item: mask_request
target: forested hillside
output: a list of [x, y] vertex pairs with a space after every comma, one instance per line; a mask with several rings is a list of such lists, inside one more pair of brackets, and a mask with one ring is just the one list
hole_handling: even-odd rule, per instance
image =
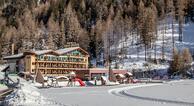
[[110, 60], [108, 54], [110, 54], [110, 47], [117, 46], [119, 45], [119, 41], [125, 38], [130, 36], [134, 38], [140, 38], [135, 41], [136, 45], [144, 45], [145, 55], [147, 54], [146, 50], [152, 47], [156, 39], [158, 31], [158, 24], [169, 17], [173, 19], [170, 23], [173, 24], [173, 22], [178, 23], [179, 35], [179, 41], [182, 41], [182, 32], [183, 23], [191, 21], [194, 21], [194, 0], [0, 0], [0, 57], [11, 54], [11, 45], [14, 44], [15, 46], [15, 53], [19, 53], [24, 51], [33, 49], [37, 50], [44, 49], [57, 49], [64, 48], [64, 45], [68, 42], [77, 42], [80, 46], [89, 51], [91, 58], [98, 58], [99, 54], [104, 53], [106, 60]]

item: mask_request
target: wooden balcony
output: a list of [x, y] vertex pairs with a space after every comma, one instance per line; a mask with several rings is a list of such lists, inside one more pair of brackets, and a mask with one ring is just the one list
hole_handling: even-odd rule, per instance
[[44, 67], [40, 67], [37, 69], [50, 70], [87, 70], [87, 68], [54, 68], [50, 67], [52, 68]]
[[[80, 68], [87, 68], [87, 64], [79, 64], [73, 63], [75, 64], [70, 63], [72, 64], [67, 63], [63, 63], [59, 62], [61, 63], [53, 62], [36, 62], [37, 65], [38, 63], [38, 67], [41, 68], [65, 68], [63, 69], [67, 68], [71, 68], [75, 69]], [[33, 63], [34, 65], [36, 64], [34, 63]]]
[[41, 62], [41, 60], [37, 60], [36, 63], [54, 63], [61, 64], [59, 63], [64, 64], [62, 63], [71, 64], [87, 64], [87, 62], [69, 62], [55, 61], [46, 61], [42, 60]]

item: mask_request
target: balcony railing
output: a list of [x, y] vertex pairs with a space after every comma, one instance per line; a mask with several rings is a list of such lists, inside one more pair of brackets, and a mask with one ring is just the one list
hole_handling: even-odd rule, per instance
[[86, 64], [87, 62], [86, 61], [82, 62], [73, 62], [69, 61], [69, 62], [55, 61], [41, 60], [36, 60], [37, 63], [50, 63], [63, 64]]

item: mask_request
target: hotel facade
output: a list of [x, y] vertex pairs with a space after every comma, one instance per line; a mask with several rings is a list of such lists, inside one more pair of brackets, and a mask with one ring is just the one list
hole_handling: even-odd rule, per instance
[[82, 78], [82, 79], [88, 76], [88, 59], [89, 55], [86, 51], [79, 47], [70, 47], [72, 48], [67, 48], [56, 50], [49, 50], [31, 51], [27, 51], [23, 53], [13, 55], [4, 57], [3, 59], [8, 61], [7, 62], [10, 66], [10, 70], [12, 71], [19, 72], [23, 72], [28, 73], [31, 75], [35, 75], [37, 71], [40, 71], [43, 75], [44, 76], [63, 76], [68, 74], [72, 71], [74, 71], [78, 77]]

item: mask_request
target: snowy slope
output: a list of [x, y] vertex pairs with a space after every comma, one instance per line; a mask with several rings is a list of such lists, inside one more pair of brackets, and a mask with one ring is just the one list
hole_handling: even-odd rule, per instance
[[194, 45], [194, 24], [193, 23], [189, 23], [184, 26], [183, 36], [184, 34], [183, 38], [183, 42], [189, 43], [193, 45]]
[[[120, 69], [121, 68], [127, 69], [129, 70], [136, 69], [147, 70], [145, 66], [143, 65], [147, 62], [144, 61], [144, 55], [145, 53], [143, 45], [137, 45], [137, 39], [140, 39], [138, 38], [134, 39], [133, 36], [136, 36], [136, 32], [135, 35], [129, 35], [127, 38], [121, 39], [119, 44], [116, 49], [116, 52], [120, 52], [123, 48], [125, 52], [121, 55], [120, 54], [120, 59], [119, 59], [115, 62], [112, 63], [112, 67], [115, 67], [115, 63], [117, 63]], [[164, 36], [164, 56], [165, 60], [171, 60], [172, 56], [173, 45], [172, 34], [172, 25], [168, 23], [157, 26], [159, 27], [158, 28], [158, 34], [156, 44], [156, 58], [158, 59], [162, 59], [162, 50], [163, 43], [162, 41]], [[194, 23], [189, 23], [184, 25], [183, 30], [183, 42], [179, 42], [178, 39], [178, 25], [176, 22], [174, 25], [174, 33], [175, 47], [179, 49], [180, 50], [184, 48], [189, 48], [192, 54], [193, 52], [194, 54]], [[158, 64], [158, 65], [149, 63], [151, 64], [150, 65], [151, 69], [165, 69], [169, 68], [168, 63]], [[154, 58], [154, 53], [155, 45], [150, 49], [148, 51], [150, 55], [148, 57]], [[114, 46], [110, 49], [115, 52], [114, 47], [116, 46], [112, 45]]]

